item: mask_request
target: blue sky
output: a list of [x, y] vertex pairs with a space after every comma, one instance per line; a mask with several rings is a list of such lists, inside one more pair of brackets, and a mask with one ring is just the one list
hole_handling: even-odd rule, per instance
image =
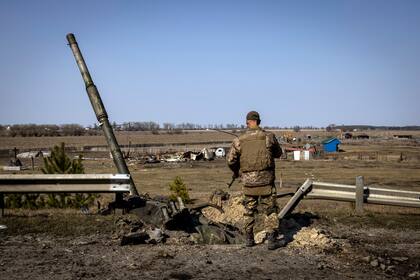
[[251, 110], [259, 110], [264, 124], [284, 126], [303, 125], [325, 126], [331, 124], [420, 125], [420, 1], [375, 1], [149, 1], [14, 1], [0, 0], [0, 119], [0, 124], [25, 123], [68, 123], [93, 124], [96, 120], [85, 91], [83, 82], [65, 38], [67, 33], [74, 33], [112, 121], [119, 123], [127, 121], [190, 122], [202, 124], [243, 123], [245, 114]]

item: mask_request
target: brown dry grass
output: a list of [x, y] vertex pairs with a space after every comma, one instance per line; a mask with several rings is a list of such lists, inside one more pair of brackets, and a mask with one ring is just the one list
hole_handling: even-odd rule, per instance
[[[115, 134], [120, 145], [127, 145], [131, 141], [132, 144], [167, 143], [189, 143], [211, 141], [231, 141], [234, 137], [227, 134], [214, 131], [192, 131], [182, 134], [167, 134], [163, 132], [157, 135], [147, 132], [118, 132]], [[0, 137], [0, 149], [12, 149], [16, 147], [19, 149], [27, 149], [46, 148], [54, 146], [61, 142], [65, 142], [67, 147], [75, 147], [80, 148], [86, 145], [106, 145], [105, 137], [100, 136], [77, 136], [55, 137]], [[275, 130], [273, 131], [277, 136], [281, 136], [287, 133], [291, 133], [296, 137], [303, 139], [306, 135], [310, 135], [315, 138], [325, 139], [334, 136], [340, 136], [341, 132], [328, 132], [321, 130], [303, 130], [297, 133], [290, 130]], [[416, 138], [420, 138], [420, 131], [368, 131], [367, 134], [373, 137], [391, 137], [395, 134], [410, 134]], [[404, 139], [396, 143], [405, 143]], [[361, 143], [361, 140], [354, 143]]]
[[[377, 161], [341, 160], [315, 160], [298, 162], [287, 160], [278, 161], [276, 173], [278, 178], [281, 178], [285, 187], [296, 188], [309, 177], [317, 180], [347, 184], [354, 184], [356, 176], [361, 175], [365, 177], [365, 184], [370, 185], [420, 191], [420, 161]], [[177, 176], [182, 177], [190, 191], [191, 197], [205, 202], [212, 191], [219, 188], [227, 190], [226, 183], [230, 181], [231, 175], [223, 159], [209, 162], [193, 162], [178, 164], [142, 165], [135, 162], [128, 164], [135, 182], [140, 192], [155, 195], [169, 195], [169, 189], [168, 185]], [[194, 142], [205, 141], [231, 140], [231, 136], [216, 132], [196, 132], [182, 135], [154, 135], [146, 133], [129, 133], [132, 143], [162, 142], [171, 143], [186, 141]], [[405, 153], [420, 154], [420, 145], [409, 145], [407, 141], [397, 141], [391, 140], [380, 144], [363, 141], [341, 145], [344, 150], [354, 152]], [[6, 138], [0, 138], [0, 149], [10, 146], [28, 145], [46, 145], [51, 141], [67, 141], [66, 145], [106, 144], [102, 136], [93, 137], [68, 137], [61, 139], [57, 137], [35, 138], [9, 138], [12, 142], [8, 144], [2, 143]], [[113, 162], [109, 159], [101, 160], [84, 160], [86, 173], [116, 173]], [[43, 162], [36, 158], [35, 171], [29, 170], [23, 173], [39, 173]], [[318, 208], [323, 209], [323, 205], [331, 205], [331, 202], [304, 202], [303, 205], [322, 205]], [[230, 191], [238, 194], [241, 189], [239, 184], [235, 183]], [[127, 142], [127, 135], [119, 135], [121, 145]], [[338, 202], [339, 208], [348, 208], [347, 204]], [[2, 158], [0, 164], [6, 164], [9, 158]], [[396, 208], [384, 206], [383, 211]], [[30, 161], [26, 160], [25, 164], [30, 167]], [[85, 142], [86, 138], [93, 142]], [[106, 156], [105, 152], [100, 156]]]
[[[149, 132], [117, 132], [116, 135], [119, 145], [128, 145], [131, 140], [132, 144], [168, 143], [187, 143], [211, 141], [229, 141], [233, 139], [233, 136], [218, 132], [212, 131], [205, 131], [201, 132], [189, 132], [181, 134], [169, 134], [163, 133], [156, 135]], [[83, 146], [106, 145], [106, 141], [103, 135], [97, 136], [76, 136], [54, 137], [0, 137], [0, 149], [12, 149], [16, 147], [19, 149], [27, 149], [46, 148], [54, 146], [61, 142], [65, 142], [67, 147], [73, 147], [82, 148]]]
[[13, 235], [38, 234], [50, 234], [61, 237], [66, 236], [74, 236], [94, 234], [99, 232], [104, 234], [108, 233], [111, 234], [114, 229], [114, 223], [119, 217], [119, 215], [100, 216], [92, 215], [83, 215], [80, 211], [73, 209], [49, 209], [37, 210], [15, 209], [11, 210], [9, 208], [6, 212], [6, 216], [0, 218], [1, 223], [7, 224], [8, 228], [7, 230], [8, 234]]

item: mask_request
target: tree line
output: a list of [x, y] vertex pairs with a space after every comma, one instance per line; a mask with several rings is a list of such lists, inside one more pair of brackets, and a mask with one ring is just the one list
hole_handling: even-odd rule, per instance
[[98, 130], [86, 128], [78, 124], [72, 124], [54, 125], [46, 124], [48, 125], [28, 124], [16, 124], [14, 125], [0, 125], [0, 136], [7, 136], [14, 137], [18, 136], [23, 137], [31, 137], [54, 136], [72, 136], [93, 135], [97, 135], [101, 132]]
[[339, 125], [331, 124], [326, 127], [327, 132], [328, 131], [338, 130], [345, 131], [350, 131], [357, 130], [361, 131], [372, 130], [400, 130], [413, 131], [420, 130], [420, 126], [415, 125], [407, 126], [383, 126], [363, 125]]
[[115, 130], [128, 131], [147, 131], [162, 130], [166, 131], [177, 130], [181, 129], [182, 130], [193, 130], [214, 129], [237, 129], [244, 128], [244, 125], [240, 126], [235, 124], [211, 124], [205, 125], [190, 123], [188, 122], [177, 124], [165, 122], [162, 125], [156, 122], [148, 121], [150, 122], [125, 122], [119, 125], [115, 123], [112, 124]]
[[[101, 128], [96, 124], [84, 127], [78, 124], [63, 124], [59, 125], [51, 124], [15, 124], [13, 125], [0, 125], [0, 136], [23, 137], [61, 136], [83, 136], [98, 135], [102, 134]], [[202, 130], [211, 129], [219, 130], [223, 129], [232, 130], [240, 130], [245, 129], [245, 125], [229, 124], [207, 124], [209, 125], [196, 124], [188, 122], [176, 124], [167, 122], [161, 124], [151, 121], [144, 122], [126, 122], [119, 124], [113, 121], [112, 126], [115, 131], [148, 131], [157, 134], [164, 132], [171, 134], [176, 134], [183, 133], [184, 130]], [[337, 125], [331, 124], [326, 127], [326, 131], [330, 131], [339, 129], [343, 131], [356, 129], [361, 130], [373, 130], [377, 129], [384, 130], [390, 129], [395, 130], [420, 130], [420, 126], [385, 126], [351, 125]], [[311, 126], [292, 126], [288, 127], [272, 126], [264, 126], [265, 129], [289, 129], [297, 132], [303, 129], [324, 129], [323, 127], [319, 128]]]
[[[244, 124], [239, 125], [230, 123], [226, 124], [208, 124], [206, 125], [190, 123], [188, 122], [176, 124], [164, 122], [161, 126], [159, 123], [150, 121], [151, 122], [127, 122], [120, 124], [113, 123], [112, 125], [115, 130], [124, 131], [148, 131], [161, 130], [165, 131], [182, 130], [211, 130], [213, 129], [218, 130], [222, 129], [233, 130], [240, 130], [246, 128]], [[294, 126], [287, 127], [273, 126], [263, 126], [263, 128], [268, 129], [288, 129], [292, 130], [309, 129], [318, 129], [317, 127], [311, 126]]]
[[[16, 136], [25, 137], [61, 136], [84, 136], [99, 135], [103, 133], [99, 125], [95, 123], [95, 124], [85, 127], [78, 124], [63, 124], [59, 125], [53, 124], [24, 124], [0, 125], [0, 136], [18, 137]], [[186, 130], [220, 130], [224, 129], [231, 130], [240, 130], [245, 129], [245, 125], [229, 124], [207, 124], [209, 125], [196, 124], [187, 122], [178, 124], [165, 122], [161, 124], [151, 121], [147, 121], [145, 122], [125, 122], [121, 124], [114, 122], [111, 125], [115, 131], [148, 131], [157, 134], [164, 132], [171, 134], [179, 134]], [[265, 129], [292, 129], [296, 131], [303, 129], [313, 129], [316, 127], [308, 126], [303, 127], [297, 126], [284, 127], [274, 126], [264, 126]]]

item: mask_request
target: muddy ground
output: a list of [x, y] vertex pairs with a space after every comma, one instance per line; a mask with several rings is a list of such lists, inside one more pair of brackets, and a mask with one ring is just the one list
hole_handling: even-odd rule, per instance
[[[269, 252], [264, 243], [252, 248], [246, 248], [242, 245], [204, 245], [182, 244], [134, 245], [120, 246], [120, 239], [116, 238], [117, 222], [121, 217], [118, 213], [109, 216], [85, 215], [69, 210], [58, 210], [53, 213], [40, 211], [30, 214], [14, 213], [1, 219], [1, 223], [10, 226], [7, 230], [1, 230], [0, 253], [0, 274], [2, 279], [247, 279], [382, 279], [386, 278], [395, 279], [419, 278], [420, 266], [420, 226], [413, 221], [420, 219], [420, 215], [410, 215], [405, 226], [400, 215], [382, 214], [391, 226], [385, 227], [380, 224], [372, 224], [372, 214], [361, 216], [348, 215], [343, 219], [339, 219], [340, 214], [333, 216], [318, 214], [311, 217], [309, 225], [296, 230], [295, 237], [286, 247]], [[295, 215], [295, 221], [299, 222], [299, 216]]]

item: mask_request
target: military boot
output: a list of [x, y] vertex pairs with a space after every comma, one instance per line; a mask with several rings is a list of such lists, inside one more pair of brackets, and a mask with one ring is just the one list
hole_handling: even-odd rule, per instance
[[254, 236], [253, 230], [249, 231], [247, 231], [246, 234], [246, 241], [245, 246], [248, 247], [253, 247], [255, 245]]
[[274, 250], [278, 248], [283, 247], [287, 244], [286, 243], [284, 239], [279, 240], [278, 238], [277, 240], [278, 234], [276, 231], [269, 233], [267, 240], [267, 244], [268, 250]]

